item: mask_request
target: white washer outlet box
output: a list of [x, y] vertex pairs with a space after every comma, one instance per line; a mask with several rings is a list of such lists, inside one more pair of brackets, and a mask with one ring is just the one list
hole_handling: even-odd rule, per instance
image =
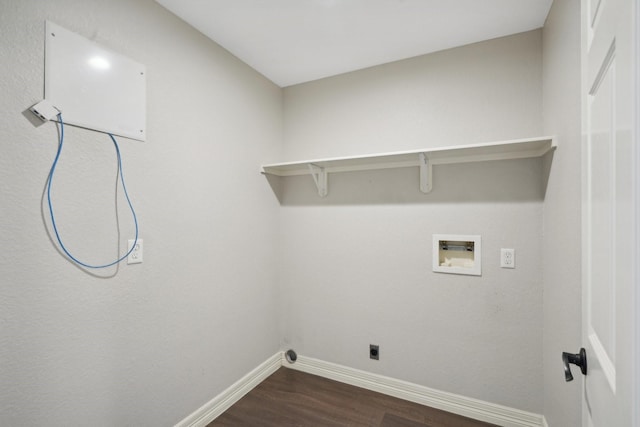
[[433, 238], [432, 269], [434, 272], [456, 274], [481, 276], [481, 235], [475, 235], [433, 234]]

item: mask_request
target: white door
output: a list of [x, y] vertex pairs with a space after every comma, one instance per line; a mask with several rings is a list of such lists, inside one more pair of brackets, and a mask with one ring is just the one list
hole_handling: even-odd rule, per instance
[[[635, 241], [638, 214], [634, 199], [634, 173], [636, 166], [633, 129], [634, 123], [634, 46], [632, 42], [636, 0], [582, 0], [583, 40], [583, 302], [583, 343], [586, 350], [588, 369], [584, 382], [583, 405], [583, 427], [620, 427], [635, 426], [634, 412], [638, 403], [634, 401], [634, 367], [637, 363], [635, 347], [636, 328], [634, 319], [636, 300], [634, 287], [636, 262]], [[573, 366], [574, 376], [581, 376], [579, 369]]]

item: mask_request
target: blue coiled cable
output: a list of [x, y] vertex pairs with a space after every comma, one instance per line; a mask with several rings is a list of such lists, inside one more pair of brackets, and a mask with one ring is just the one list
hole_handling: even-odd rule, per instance
[[115, 147], [117, 158], [119, 174], [126, 199], [132, 214], [135, 225], [135, 238], [134, 243], [127, 253], [117, 260], [107, 264], [101, 265], [90, 265], [80, 261], [69, 252], [63, 243], [59, 234], [56, 223], [51, 198], [51, 187], [56, 167], [62, 151], [64, 140], [64, 125], [61, 112], [58, 116], [58, 122], [60, 126], [60, 137], [58, 149], [49, 174], [47, 188], [47, 196], [48, 204], [52, 225], [58, 242], [61, 248], [68, 257], [76, 263], [84, 267], [89, 268], [96, 269], [109, 267], [118, 263], [127, 258], [129, 254], [133, 251], [137, 244], [139, 227], [136, 215], [127, 191], [123, 175], [121, 157], [119, 147], [114, 136], [108, 133]]

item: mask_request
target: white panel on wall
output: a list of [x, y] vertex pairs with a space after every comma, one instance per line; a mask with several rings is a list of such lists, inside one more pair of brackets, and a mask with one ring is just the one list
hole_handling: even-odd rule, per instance
[[143, 141], [146, 137], [146, 71], [144, 66], [126, 57], [106, 49], [49, 21], [46, 21], [45, 98], [60, 110], [65, 123]]

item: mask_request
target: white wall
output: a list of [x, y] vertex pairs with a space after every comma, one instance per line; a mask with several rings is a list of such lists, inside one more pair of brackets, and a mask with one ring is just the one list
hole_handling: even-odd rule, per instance
[[[569, 322], [579, 315], [579, 257], [559, 262], [565, 243], [579, 241], [579, 102], [574, 99], [579, 88], [579, 1], [556, 0], [544, 32], [536, 31], [463, 47], [288, 88], [282, 91], [152, 1], [0, 1], [0, 91], [4, 98], [0, 106], [0, 233], [3, 245], [0, 255], [0, 425], [43, 425], [173, 425], [242, 376], [281, 347], [314, 357], [509, 406], [546, 414], [550, 425], [579, 425], [579, 383], [565, 384], [559, 369], [559, 351], [579, 347], [579, 326]], [[121, 141], [125, 173], [145, 241], [145, 263], [89, 274], [65, 260], [50, 239], [43, 191], [56, 146], [54, 125], [34, 126], [26, 109], [43, 97], [44, 19], [50, 20], [147, 65], [148, 142]], [[411, 149], [535, 136], [551, 132], [560, 136], [547, 189], [545, 162], [526, 160], [435, 167], [433, 192], [426, 196], [418, 191], [417, 172], [409, 169], [332, 175], [329, 198], [319, 200], [309, 177], [289, 178], [279, 194], [282, 207], [257, 171], [260, 163], [285, 160]], [[134, 232], [119, 192], [119, 236], [113, 207], [115, 172], [113, 147], [105, 136], [70, 127], [54, 190], [57, 216], [65, 239], [74, 253], [92, 263], [112, 258]], [[432, 233], [482, 234], [483, 240], [483, 277], [449, 276], [430, 272]], [[509, 271], [498, 267], [499, 247], [515, 247], [518, 268]], [[368, 360], [368, 343], [381, 345], [381, 361]]]
[[544, 293], [544, 413], [549, 426], [581, 426], [581, 397], [583, 377], [577, 374], [571, 383], [565, 382], [560, 354], [564, 351], [577, 352], [581, 346], [581, 193], [580, 170], [581, 166], [580, 55], [580, 0], [555, 0], [543, 30], [543, 99], [544, 125], [545, 133], [558, 135], [559, 147], [554, 156], [544, 208], [543, 228], [544, 232], [543, 271]]
[[[0, 169], [0, 373], [0, 425], [45, 426], [173, 425], [278, 351], [277, 312], [278, 202], [258, 171], [261, 162], [278, 160], [282, 136], [282, 91], [151, 0], [72, 1], [0, 0], [0, 139], [2, 146]], [[125, 178], [139, 218], [145, 245], [145, 263], [90, 274], [69, 263], [48, 237], [41, 200], [56, 146], [56, 129], [53, 123], [34, 128], [26, 109], [43, 98], [45, 18], [147, 66], [147, 143], [121, 139]], [[53, 191], [58, 222], [69, 249], [89, 263], [111, 260], [134, 234], [129, 214], [121, 197], [119, 203], [121, 236], [117, 234], [114, 210], [115, 153], [107, 136], [69, 127]]]
[[[541, 270], [543, 187], [542, 161], [538, 159], [443, 166], [434, 168], [434, 191], [427, 196], [419, 192], [417, 168], [331, 175], [327, 199], [319, 199], [310, 177], [287, 178], [282, 187], [283, 279], [284, 347], [292, 347], [301, 354], [472, 397], [539, 413], [542, 409], [542, 283]], [[542, 32], [533, 31], [287, 88], [284, 92], [285, 128], [284, 157], [289, 160], [391, 151], [529, 137], [542, 134]], [[432, 233], [482, 234], [483, 277], [444, 275], [431, 272]], [[516, 248], [516, 270], [499, 269], [499, 248]], [[380, 344], [380, 362], [368, 359], [368, 344]]]

